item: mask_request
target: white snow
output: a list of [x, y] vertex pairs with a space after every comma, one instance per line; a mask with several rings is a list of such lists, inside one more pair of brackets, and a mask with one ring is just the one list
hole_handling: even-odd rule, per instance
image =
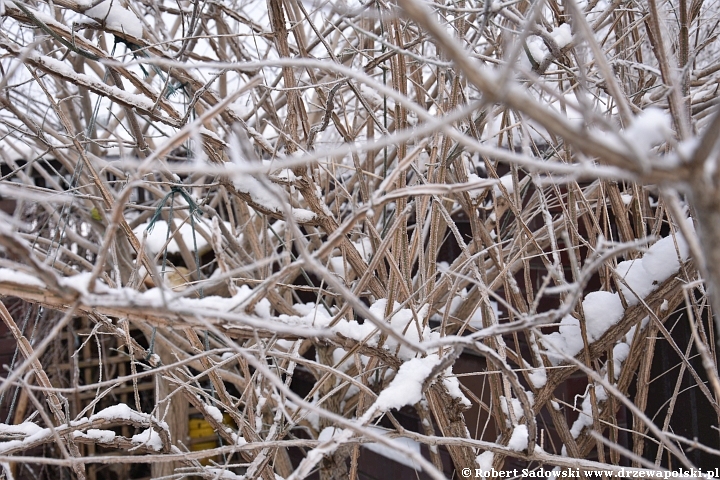
[[[540, 37], [536, 36], [530, 36], [527, 40], [526, 44], [531, 55], [536, 63], [540, 64], [548, 52], [547, 48], [543, 41]], [[527, 59], [526, 55], [522, 55], [523, 63], [527, 63], [529, 66], [529, 61], [525, 62]]]
[[[680, 260], [686, 261], [689, 257], [689, 248], [682, 234], [677, 234], [674, 239], [671, 235], [661, 239], [651, 246], [641, 259], [620, 262], [616, 270], [617, 274], [624, 279], [628, 286], [621, 284], [619, 288], [629, 306], [637, 305], [639, 302], [638, 297], [643, 298], [650, 294], [661, 283], [678, 271], [680, 267]], [[634, 295], [630, 290], [631, 288], [635, 293]], [[677, 249], [674, 243], [677, 242]]]
[[623, 136], [631, 146], [638, 148], [641, 152], [645, 152], [651, 148], [665, 142], [672, 137], [673, 133], [672, 128], [672, 121], [668, 113], [660, 109], [654, 108], [648, 108], [639, 114], [633, 121], [631, 125], [622, 132]]
[[653, 280], [660, 282], [665, 280], [679, 270], [678, 249], [679, 251], [679, 257], [684, 261], [689, 258], [689, 248], [683, 236], [678, 234], [675, 238], [677, 241], [677, 250], [675, 244], [675, 240], [670, 236], [661, 239], [651, 246], [645, 254], [642, 259], [643, 268], [652, 276]]
[[[519, 399], [515, 398], [511, 398], [508, 406], [508, 399], [504, 395], [500, 395], [500, 405], [501, 409], [506, 416], [510, 417], [510, 411], [508, 407], [509, 405], [512, 409], [512, 413], [516, 420], [519, 420], [524, 417], [524, 411], [522, 407], [522, 404]], [[525, 394], [526, 394], [531, 405], [534, 403], [534, 395], [530, 392], [526, 391]]]
[[105, 1], [85, 11], [84, 14], [104, 24], [109, 29], [125, 33], [137, 38], [142, 38], [143, 31], [142, 24], [135, 14], [120, 5], [120, 0], [105, 0]]
[[[288, 202], [286, 200], [287, 192], [275, 183], [270, 181], [264, 182], [266, 176], [273, 175], [274, 181], [293, 182], [298, 178], [289, 168], [278, 168], [275, 161], [267, 160], [259, 161], [245, 158], [242, 154], [237, 136], [233, 136], [230, 140], [232, 147], [229, 153], [232, 162], [239, 168], [235, 170], [233, 178], [234, 185], [238, 190], [251, 196], [254, 201], [269, 209], [279, 213]], [[266, 150], [273, 151], [274, 149], [258, 131], [248, 126], [248, 131], [256, 142], [262, 143]], [[283, 161], [296, 161], [303, 156], [303, 152], [299, 151], [293, 154], [277, 158], [281, 166]], [[323, 195], [320, 187], [316, 186], [319, 195]], [[304, 215], [301, 211], [298, 215]]]
[[[82, 272], [75, 275], [67, 277], [58, 277], [58, 284], [62, 287], [74, 290], [84, 296], [89, 294], [90, 281], [93, 276], [92, 272]], [[102, 280], [95, 278], [95, 286], [94, 293], [112, 293], [112, 291]]]
[[[405, 308], [399, 309], [400, 304], [395, 301], [395, 312], [389, 320], [390, 327], [398, 333], [413, 342], [425, 341], [437, 338], [438, 334], [431, 331], [428, 325], [423, 325], [428, 309], [427, 304], [417, 312], [418, 323], [416, 322], [412, 310]], [[334, 331], [346, 337], [361, 341], [367, 339], [368, 346], [376, 346], [380, 338], [380, 333], [372, 322], [367, 320], [362, 325], [354, 320], [341, 320], [334, 326]], [[385, 318], [384, 314], [388, 299], [379, 299], [369, 308], [376, 318]], [[415, 351], [403, 345], [399, 347], [398, 355], [402, 360], [409, 360], [415, 356]], [[396, 339], [388, 337], [384, 345], [387, 350], [395, 351], [398, 347], [398, 343]]]
[[46, 69], [58, 73], [76, 85], [84, 86], [104, 96], [114, 98], [132, 107], [148, 111], [152, 111], [155, 107], [154, 103], [150, 98], [140, 94], [135, 94], [117, 87], [108, 85], [95, 78], [76, 72], [66, 63], [47, 56], [41, 55], [32, 50], [27, 56]]
[[528, 430], [526, 425], [515, 425], [513, 432], [507, 446], [510, 449], [514, 451], [522, 451], [527, 449], [528, 443]]
[[126, 404], [121, 403], [106, 408], [91, 416], [91, 419], [104, 419], [109, 421], [120, 420], [127, 420], [140, 422], [144, 422], [148, 420], [149, 415], [135, 411]]
[[[248, 286], [243, 285], [238, 288], [237, 293], [232, 297], [208, 296], [201, 299], [197, 298], [181, 298], [177, 299], [178, 306], [184, 306], [194, 309], [210, 309], [220, 311], [231, 311], [247, 299], [253, 291]], [[270, 318], [270, 310], [271, 306], [269, 300], [265, 298], [257, 303], [254, 312], [257, 316], [268, 319]]]
[[202, 135], [211, 138], [221, 144], [227, 147], [227, 146], [226, 142], [219, 137], [217, 133], [211, 130], [210, 130], [203, 126], [204, 127], [200, 127], [199, 132]]
[[160, 356], [154, 353], [152, 354], [151, 354], [148, 360], [148, 363], [153, 366], [157, 366], [160, 365], [161, 361]]
[[240, 192], [248, 194], [254, 202], [274, 212], [279, 212], [283, 211], [283, 206], [280, 200], [284, 198], [284, 192], [278, 188], [272, 191], [268, 190], [273, 186], [264, 186], [254, 175], [247, 173], [241, 173], [234, 175], [233, 182], [236, 189]]
[[131, 440], [133, 444], [144, 445], [153, 450], [158, 451], [162, 450], [163, 446], [161, 438], [159, 434], [152, 428], [148, 428], [138, 434], [134, 435]]
[[26, 435], [28, 436], [36, 434], [45, 430], [47, 430], [32, 422], [23, 422], [23, 423], [16, 425], [0, 424], [0, 434], [7, 435]]
[[597, 291], [587, 294], [582, 303], [586, 324], [588, 339], [589, 342], [593, 342], [599, 339], [608, 329], [621, 320], [624, 313], [623, 306], [618, 294], [604, 291]]
[[[585, 317], [588, 340], [591, 343], [598, 340], [608, 329], [621, 320], [624, 313], [621, 301], [618, 294], [604, 291], [598, 291], [587, 294], [582, 304]], [[579, 320], [569, 315], [561, 320], [558, 332], [545, 335], [542, 340], [546, 345], [550, 345], [559, 351], [571, 356], [574, 356], [582, 350], [583, 344]], [[551, 347], [549, 358], [552, 364], [556, 365], [561, 361], [559, 357], [551, 354], [555, 351]]]
[[542, 388], [546, 384], [547, 380], [547, 373], [545, 367], [540, 367], [532, 370], [528, 375], [530, 381], [536, 389]]
[[443, 384], [452, 398], [457, 399], [463, 405], [469, 408], [472, 405], [469, 399], [463, 394], [461, 389], [459, 380], [454, 376], [445, 376], [442, 378]]
[[333, 437], [341, 435], [344, 430], [340, 428], [334, 427], [325, 427], [319, 434], [317, 440], [321, 442], [325, 442], [331, 440]]
[[348, 356], [344, 362], [340, 363], [342, 359], [347, 355], [347, 351], [341, 348], [336, 348], [333, 352], [333, 363], [339, 370], [346, 371], [354, 365], [354, 359], [353, 355]]
[[292, 208], [292, 212], [293, 218], [296, 222], [301, 223], [307, 223], [312, 221], [316, 218], [316, 214], [310, 210], [299, 208]]
[[573, 38], [571, 28], [569, 24], [566, 23], [553, 30], [550, 34], [556, 43], [558, 47], [562, 49], [564, 47], [571, 43]]
[[476, 457], [476, 462], [479, 467], [484, 471], [491, 471], [493, 466], [494, 454], [492, 451], [486, 451]]
[[[573, 438], [577, 438], [580, 434], [585, 426], [589, 426], [593, 424], [592, 408], [591, 403], [591, 397], [588, 390], [586, 392], [583, 399], [580, 415], [573, 424], [570, 430]], [[602, 386], [595, 386], [595, 395], [598, 403], [607, 400], [607, 394]]]
[[676, 149], [677, 153], [683, 161], [687, 161], [691, 159], [700, 142], [699, 138], [694, 137], [678, 143]]
[[204, 408], [207, 414], [211, 417], [216, 421], [220, 423], [224, 422], [223, 421], [223, 416], [220, 410], [216, 407], [212, 405], [210, 405], [204, 404]]
[[233, 439], [235, 445], [243, 445], [247, 443], [247, 442], [243, 436], [239, 435], [230, 428], [231, 427], [226, 427], [225, 431], [230, 434]]
[[375, 407], [380, 410], [385, 411], [392, 409], [398, 409], [406, 405], [414, 405], [423, 399], [422, 387], [424, 382], [430, 374], [435, 366], [439, 363], [439, 359], [437, 355], [430, 355], [424, 358], [414, 358], [402, 364], [399, 369], [395, 377], [385, 390], [382, 391], [375, 402]]
[[289, 182], [293, 182], [295, 181], [297, 177], [296, 176], [291, 169], [287, 168], [285, 168], [278, 172], [277, 175], [278, 179]]
[[546, 334], [542, 340], [549, 348], [548, 353], [548, 357], [553, 365], [557, 365], [561, 360], [559, 356], [553, 354], [555, 351], [564, 353], [568, 355], [573, 356], [582, 350], [583, 344], [579, 322], [576, 318], [569, 315], [563, 318], [560, 323], [559, 332], [555, 332], [550, 334]]
[[127, 404], [121, 403], [106, 408], [91, 416], [88, 420], [91, 421], [99, 419], [102, 419], [110, 421], [127, 421], [147, 424], [154, 423], [164, 430], [168, 430], [169, 428], [166, 422], [160, 421], [155, 418], [151, 415], [133, 410]]
[[[487, 189], [483, 187], [475, 189], [468, 190], [468, 194], [472, 200], [475, 200]], [[479, 181], [485, 180], [474, 173], [468, 173], [468, 183], [481, 182]]]
[[[279, 213], [284, 212], [284, 204], [289, 202], [286, 198], [286, 192], [274, 184], [270, 184], [266, 185], [260, 182], [257, 177], [249, 173], [244, 173], [240, 172], [235, 174], [233, 178], [233, 183], [236, 189], [240, 192], [248, 194], [254, 202], [274, 212]], [[307, 223], [312, 221], [316, 218], [316, 214], [309, 210], [301, 208], [291, 208], [291, 212], [294, 220], [299, 223]], [[245, 160], [241, 159], [237, 153], [233, 154], [231, 149], [231, 156], [234, 162], [240, 165], [250, 165], [251, 163]]]
[[333, 272], [340, 276], [341, 278], [345, 279], [345, 273], [348, 266], [346, 260], [341, 256], [337, 256], [329, 258], [328, 268]]
[[91, 439], [97, 441], [101, 443], [109, 443], [113, 441], [116, 435], [113, 431], [109, 430], [95, 429], [89, 429], [85, 432], [77, 431], [73, 432], [73, 436], [77, 438], [84, 438]]
[[76, 75], [76, 72], [67, 64], [52, 57], [39, 55], [40, 54], [35, 53], [34, 58], [37, 62], [42, 64], [50, 68], [54, 71], [64, 76], [72, 78]]
[[[626, 335], [626, 343], [631, 344], [632, 344], [633, 339], [638, 327], [637, 325], [633, 325], [629, 330]], [[642, 331], [645, 327], [649, 321], [649, 317], [647, 316], [641, 320], [639, 329]]]
[[[200, 234], [199, 230], [208, 231], [202, 222], [198, 221], [194, 221], [195, 231], [193, 240], [193, 227], [189, 220], [181, 225], [178, 232], [176, 229], [179, 222], [172, 221], [175, 225], [172, 230], [170, 241], [167, 247], [168, 253], [179, 253], [180, 249], [178, 244], [174, 238], [179, 233], [183, 242], [191, 252], [197, 243], [199, 253], [207, 247], [208, 243], [205, 238]], [[164, 220], [157, 220], [154, 224], [152, 230], [147, 232], [147, 237], [145, 240], [145, 246], [146, 250], [155, 254], [160, 253], [168, 237], [168, 223]], [[149, 225], [149, 221], [138, 226], [133, 229], [134, 233], [141, 241]], [[229, 230], [231, 230], [230, 222], [225, 222]]]
[[624, 280], [625, 284], [620, 283], [619, 287], [628, 305], [633, 306], [638, 304], [640, 299], [644, 298], [654, 290], [653, 281], [650, 275], [644, 268], [641, 259], [620, 262], [616, 269], [618, 276]]
[[6, 268], [0, 268], [0, 282], [6, 282], [30, 286], [45, 287], [44, 282], [32, 275]]
[[[689, 248], [683, 236], [679, 232], [674, 238], [670, 236], [661, 239], [651, 246], [641, 258], [620, 262], [616, 269], [617, 275], [624, 280], [627, 286], [619, 281], [619, 288], [629, 307], [637, 305], [640, 298], [645, 298], [680, 268], [680, 260], [685, 261], [689, 258]], [[624, 312], [619, 294], [603, 291], [588, 293], [582, 302], [589, 342], [595, 342], [610, 328], [622, 319]], [[559, 332], [544, 335], [542, 341], [549, 349], [548, 354], [552, 364], [557, 365], [561, 360], [555, 351], [573, 356], [582, 350], [583, 346], [578, 320], [571, 316], [566, 316], [560, 321]], [[685, 221], [692, 230], [692, 225], [689, 219]]]
[[[500, 183], [504, 186], [506, 191], [510, 196], [514, 191], [514, 187], [512, 175], [509, 174], [499, 178]], [[493, 190], [496, 196], [501, 196], [504, 194], [499, 186], [493, 186]]]
[[308, 303], [306, 304], [295, 304], [294, 308], [301, 316], [291, 316], [284, 314], [278, 315], [277, 320], [287, 324], [292, 324], [314, 326], [320, 327], [327, 326], [332, 320], [332, 316], [326, 311], [324, 307], [316, 305], [315, 303]]
[[51, 429], [47, 428], [42, 428], [30, 422], [24, 422], [23, 424], [15, 426], [11, 425], [4, 425], [2, 429], [7, 431], [3, 433], [8, 433], [12, 432], [18, 434], [24, 434], [28, 436], [21, 440], [12, 440], [5, 442], [0, 442], [0, 454], [14, 448], [21, 448], [36, 441], [52, 435]]
[[[227, 470], [219, 468], [214, 468], [204, 467], [203, 472], [207, 474], [208, 478], [219, 480], [245, 480], [247, 476], [237, 474]], [[278, 479], [281, 477], [277, 476], [275, 477]]]
[[394, 99], [387, 97], [385, 98], [377, 93], [377, 92], [370, 87], [364, 84], [360, 84], [360, 92], [365, 99], [371, 105], [376, 107], [380, 107], [387, 104], [387, 108], [391, 110], [395, 108], [395, 103]]
[[616, 380], [620, 377], [621, 370], [622, 365], [627, 358], [629, 354], [630, 350], [630, 346], [626, 343], [620, 342], [613, 347], [613, 368], [614, 376]]

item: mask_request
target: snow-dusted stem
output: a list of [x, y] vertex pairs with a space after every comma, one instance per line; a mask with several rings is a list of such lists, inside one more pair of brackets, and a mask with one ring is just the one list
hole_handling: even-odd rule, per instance
[[718, 241], [720, 237], [720, 189], [702, 178], [693, 184], [691, 198], [696, 215], [698, 236], [704, 258], [699, 266], [703, 272], [710, 296], [710, 302], [717, 328], [716, 332], [720, 332], [720, 245]]

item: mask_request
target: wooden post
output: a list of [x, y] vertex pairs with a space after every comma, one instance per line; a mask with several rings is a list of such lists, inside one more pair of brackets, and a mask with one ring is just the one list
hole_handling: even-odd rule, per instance
[[[156, 390], [155, 394], [156, 402], [159, 406], [158, 416], [168, 424], [172, 444], [183, 450], [183, 445], [187, 445], [188, 431], [188, 404], [182, 394], [176, 394], [166, 401], [165, 399], [177, 389], [176, 385], [164, 379], [158, 374], [156, 380]], [[151, 470], [153, 478], [172, 475], [175, 469], [180, 466], [180, 462], [159, 462], [152, 464]], [[154, 347], [155, 353], [159, 355], [163, 364], [169, 364], [175, 361], [170, 348], [157, 342]]]

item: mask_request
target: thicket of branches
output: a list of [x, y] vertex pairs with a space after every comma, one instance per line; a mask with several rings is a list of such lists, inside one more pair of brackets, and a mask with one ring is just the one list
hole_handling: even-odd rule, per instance
[[[0, 462], [23, 478], [50, 476], [57, 468], [83, 479], [108, 465], [151, 463], [153, 476], [241, 478], [357, 478], [363, 444], [374, 443], [404, 458], [431, 478], [459, 477], [461, 470], [519, 465], [560, 469], [691, 468], [693, 448], [713, 457], [720, 451], [672, 431], [676, 397], [689, 381], [717, 426], [719, 388], [711, 305], [719, 305], [720, 171], [717, 167], [718, 5], [714, 2], [527, 0], [361, 2], [73, 0], [5, 2], [0, 3], [0, 117], [3, 217], [0, 223], [2, 317], [18, 348], [0, 389], [8, 420], [0, 428]], [[658, 416], [647, 409], [654, 352], [662, 342], [680, 359], [667, 367], [675, 388]], [[186, 445], [188, 408], [200, 413], [222, 440], [215, 449], [191, 452]], [[571, 377], [588, 381], [584, 396], [564, 401], [557, 394]], [[459, 376], [452, 370], [463, 354], [486, 368]], [[92, 374], [80, 376], [80, 352], [91, 352]], [[417, 431], [401, 426], [400, 412], [419, 418]], [[118, 371], [110, 355], [127, 359], [130, 371]], [[143, 396], [142, 383], [153, 383], [154, 401]], [[691, 332], [690, 341], [676, 341], [680, 329]]]

